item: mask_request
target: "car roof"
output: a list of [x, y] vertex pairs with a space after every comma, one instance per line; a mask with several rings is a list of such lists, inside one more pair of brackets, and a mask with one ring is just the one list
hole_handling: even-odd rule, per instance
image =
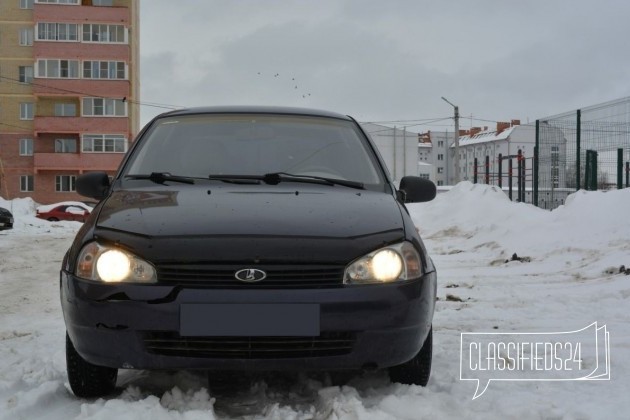
[[212, 106], [210, 107], [196, 107], [179, 109], [161, 114], [157, 118], [168, 116], [190, 115], [203, 114], [272, 114], [291, 115], [314, 116], [333, 118], [347, 120], [353, 120], [349, 116], [329, 111], [315, 109], [291, 107], [263, 106]]
[[73, 206], [80, 207], [88, 209], [92, 208], [86, 204], [83, 203], [78, 201], [62, 201], [64, 202], [60, 202], [44, 205], [38, 206], [37, 209], [38, 210], [43, 213], [51, 211], [59, 207], [64, 206]]

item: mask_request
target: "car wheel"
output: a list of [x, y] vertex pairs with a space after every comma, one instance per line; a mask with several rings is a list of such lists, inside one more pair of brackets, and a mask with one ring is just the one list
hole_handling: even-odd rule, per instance
[[428, 382], [431, 370], [432, 354], [432, 327], [420, 351], [410, 360], [403, 364], [389, 368], [389, 374], [392, 382], [398, 382], [404, 384], [425, 386]]
[[118, 369], [113, 368], [103, 367], [94, 365], [84, 360], [75, 349], [67, 333], [66, 334], [66, 352], [67, 372], [70, 385], [73, 392], [78, 398], [92, 398], [105, 396], [113, 392], [116, 382]]
[[60, 220], [54, 217], [49, 217], [51, 218], [46, 219], [51, 222], [56, 222]]

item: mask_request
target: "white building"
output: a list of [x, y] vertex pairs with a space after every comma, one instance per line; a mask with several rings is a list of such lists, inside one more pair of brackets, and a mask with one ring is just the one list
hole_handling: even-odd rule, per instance
[[[512, 189], [518, 189], [518, 154], [522, 155], [525, 168], [525, 190], [529, 191], [533, 190], [533, 161], [535, 142], [535, 125], [521, 125], [519, 119], [509, 122], [498, 122], [493, 129], [474, 127], [468, 130], [460, 130], [459, 145], [460, 158], [459, 179], [474, 182], [475, 158], [477, 159], [477, 183], [486, 183], [486, 156], [488, 160], [489, 184], [498, 185], [500, 175], [503, 188], [509, 188], [509, 164], [512, 159]], [[453, 132], [443, 132], [431, 131], [419, 134], [400, 129], [367, 123], [361, 125], [377, 146], [394, 180], [399, 181], [403, 176], [412, 175], [430, 179], [438, 186], [454, 185], [456, 170], [454, 163], [455, 146]], [[566, 139], [559, 129], [544, 127], [547, 131], [552, 129], [557, 131], [557, 141], [542, 145], [539, 154], [539, 175], [546, 185], [551, 185], [550, 191], [538, 192], [546, 197], [548, 192], [554, 197], [554, 188], [557, 192], [566, 187]], [[499, 163], [501, 159], [501, 173], [499, 173]]]
[[418, 162], [418, 169], [417, 176], [434, 181], [436, 177], [435, 170], [435, 166], [429, 163], [422, 162]]
[[[512, 159], [512, 187], [517, 189], [518, 163], [518, 155], [524, 156], [522, 161], [525, 166], [525, 189], [531, 189], [533, 185], [533, 171], [535, 139], [535, 125], [520, 125], [520, 121], [514, 119], [509, 123], [501, 122], [497, 123], [496, 130], [473, 128], [459, 138], [460, 163], [460, 179], [474, 181], [475, 165], [475, 157], [477, 161], [477, 183], [486, 183], [486, 157], [488, 161], [488, 171], [490, 175], [489, 184], [499, 185], [499, 176], [502, 176], [502, 186], [509, 186], [509, 164]], [[566, 162], [566, 140], [558, 129], [559, 140], [552, 145], [543, 146], [539, 152], [539, 174], [549, 174], [552, 180], [552, 188], [565, 188], [565, 171], [560, 169], [564, 169]], [[454, 145], [451, 145], [451, 152], [454, 156]], [[499, 160], [501, 160], [501, 172], [499, 173]]]
[[[485, 175], [486, 169], [486, 156], [489, 162], [490, 184], [498, 185], [499, 167], [499, 160], [502, 159], [501, 169], [503, 185], [508, 186], [509, 162], [511, 158], [513, 167], [513, 187], [517, 188], [517, 170], [518, 162], [517, 158], [519, 154], [524, 157], [525, 171], [525, 187], [529, 189], [532, 185], [532, 170], [535, 141], [535, 126], [526, 125], [522, 126], [518, 120], [514, 120], [510, 123], [497, 123], [496, 130], [481, 129], [476, 127], [469, 130], [459, 138], [460, 166], [460, 179], [474, 181], [475, 165], [475, 159], [477, 159], [477, 183], [486, 183]], [[454, 148], [452, 144], [451, 148], [454, 155]]]
[[419, 135], [418, 152], [418, 161], [421, 163], [426, 163], [433, 166], [431, 180], [438, 186], [449, 185], [453, 185], [453, 171], [451, 161], [452, 157], [449, 151], [449, 146], [453, 141], [453, 133], [443, 132], [434, 132], [430, 131]]
[[361, 125], [366, 133], [370, 136], [384, 160], [394, 181], [398, 183], [403, 176], [418, 176], [418, 133], [408, 131], [404, 129], [393, 128], [370, 123], [365, 123]]

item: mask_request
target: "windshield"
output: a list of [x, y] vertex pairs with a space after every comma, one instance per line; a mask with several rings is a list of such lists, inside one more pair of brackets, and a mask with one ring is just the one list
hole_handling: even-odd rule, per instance
[[233, 115], [208, 114], [171, 117], [158, 120], [137, 146], [122, 175], [165, 173], [180, 176], [198, 178], [225, 175], [261, 175], [280, 172], [290, 174], [322, 177], [360, 182], [367, 188], [381, 190], [385, 188], [384, 178], [373, 152], [354, 122], [330, 118], [284, 115], [239, 114]]

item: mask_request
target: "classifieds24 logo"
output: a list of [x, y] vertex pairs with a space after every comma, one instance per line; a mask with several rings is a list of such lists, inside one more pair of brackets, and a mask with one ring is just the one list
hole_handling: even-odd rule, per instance
[[491, 381], [551, 381], [610, 380], [610, 360], [609, 333], [605, 325], [600, 326], [595, 322], [579, 330], [563, 332], [535, 333], [461, 333], [460, 362], [460, 380], [478, 381], [473, 400], [481, 396], [487, 389]]

